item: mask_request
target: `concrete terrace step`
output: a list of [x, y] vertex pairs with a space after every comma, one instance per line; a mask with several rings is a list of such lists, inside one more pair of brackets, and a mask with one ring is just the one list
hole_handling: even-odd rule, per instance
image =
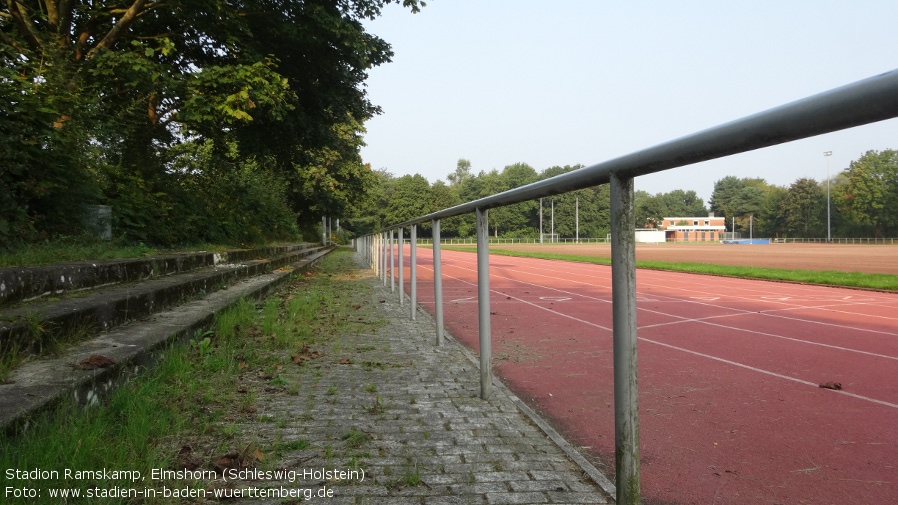
[[181, 253], [143, 258], [102, 261], [90, 261], [68, 262], [32, 267], [17, 267], [0, 269], [0, 307], [23, 301], [38, 299], [47, 296], [57, 296], [73, 292], [110, 285], [133, 282], [190, 271], [195, 269], [223, 264], [232, 264], [284, 254], [297, 250], [312, 248], [316, 244], [291, 244], [250, 249], [240, 249], [221, 252], [199, 252]]
[[[93, 403], [123, 380], [138, 373], [146, 366], [154, 362], [168, 343], [194, 335], [196, 331], [209, 328], [215, 314], [233, 305], [243, 298], [261, 299], [288, 280], [293, 273], [308, 269], [334, 248], [328, 247], [306, 247], [267, 261], [249, 262], [258, 264], [257, 272], [223, 290], [219, 290], [200, 298], [152, 314], [138, 321], [133, 320], [110, 331], [101, 332], [93, 338], [74, 344], [53, 357], [42, 357], [25, 363], [14, 370], [7, 381], [0, 384], [0, 429], [11, 431], [27, 428], [28, 418], [66, 397], [73, 397], [80, 403]], [[95, 353], [114, 360], [114, 365], [93, 370], [81, 370], [75, 365]], [[260, 270], [270, 270], [276, 263], [284, 267], [267, 273]]]
[[[209, 258], [204, 254], [185, 255], [179, 258], [152, 259], [108, 262], [93, 264], [90, 269], [82, 268], [81, 273], [71, 284], [86, 285], [94, 282], [92, 290], [87, 288], [63, 298], [42, 300], [0, 310], [0, 353], [14, 346], [19, 349], [36, 350], [46, 340], [67, 340], [72, 334], [86, 334], [109, 330], [130, 320], [140, 318], [226, 287], [240, 279], [261, 274], [276, 269], [323, 250], [322, 246], [303, 245], [242, 251], [217, 256], [217, 261], [211, 266], [197, 267]], [[99, 280], [134, 278], [144, 279], [140, 282], [119, 283], [111, 287], [109, 283], [95, 283]], [[51, 266], [41, 270], [41, 276], [45, 278], [45, 272], [61, 272], [64, 267]], [[140, 272], [167, 271], [168, 275], [151, 275], [143, 278]], [[268, 259], [246, 260], [263, 254], [276, 254]], [[160, 265], [171, 267], [166, 270], [152, 270]], [[242, 263], [224, 263], [223, 257]], [[22, 291], [35, 291], [23, 285]]]

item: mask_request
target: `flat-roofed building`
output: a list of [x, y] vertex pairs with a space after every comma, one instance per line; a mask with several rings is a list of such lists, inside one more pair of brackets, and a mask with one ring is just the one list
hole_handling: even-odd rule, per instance
[[711, 212], [707, 217], [664, 217], [659, 227], [665, 230], [666, 241], [671, 242], [700, 242], [719, 241], [723, 239], [723, 234], [726, 230], [724, 217], [717, 217]]

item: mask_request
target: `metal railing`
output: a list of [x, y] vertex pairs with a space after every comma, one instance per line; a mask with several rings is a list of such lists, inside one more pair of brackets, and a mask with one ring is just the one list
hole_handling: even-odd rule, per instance
[[872, 244], [893, 245], [898, 243], [898, 239], [894, 238], [833, 238], [829, 239], [823, 238], [776, 238], [771, 240], [772, 243], [785, 244], [789, 243], [830, 244]]
[[[356, 244], [386, 285], [388, 268], [393, 291], [393, 231], [397, 229], [401, 240], [403, 228], [411, 228], [410, 302], [412, 319], [416, 311], [416, 232], [418, 224], [432, 221], [437, 344], [443, 340], [442, 291], [439, 220], [473, 212], [477, 222], [478, 302], [481, 397], [488, 398], [491, 386], [491, 337], [490, 330], [488, 209], [609, 183], [611, 187], [611, 241], [616, 483], [613, 492], [619, 505], [641, 503], [639, 459], [639, 429], [637, 405], [637, 388], [634, 179], [639, 176], [884, 120], [898, 117], [898, 69], [608, 161], [590, 166], [393, 225], [381, 232], [358, 239]], [[399, 254], [399, 297], [403, 301], [402, 254]]]

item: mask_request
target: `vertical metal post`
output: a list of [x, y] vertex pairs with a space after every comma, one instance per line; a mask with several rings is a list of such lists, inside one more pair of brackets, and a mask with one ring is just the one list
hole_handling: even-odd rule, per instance
[[551, 225], [550, 242], [553, 243], [555, 242], [554, 225], [554, 198], [551, 202]]
[[443, 344], [444, 325], [443, 302], [441, 255], [440, 219], [433, 219], [432, 224], [434, 275], [435, 307], [436, 333], [436, 345], [439, 346]]
[[327, 220], [327, 229], [328, 243], [332, 242], [332, 218], [329, 216]]
[[373, 268], [376, 276], [380, 276], [380, 260], [379, 243], [378, 234], [374, 234], [372, 237], [372, 252], [373, 256], [372, 258]]
[[578, 195], [575, 199], [575, 243], [579, 243], [579, 198]]
[[824, 155], [827, 159], [827, 224], [827, 243], [831, 242], [831, 209], [830, 186], [830, 173], [829, 158], [832, 154], [832, 151], [825, 151]]
[[542, 204], [543, 200], [541, 197], [539, 200], [539, 243], [542, 244], [543, 242], [543, 209]]
[[390, 281], [391, 293], [395, 292], [395, 270], [394, 247], [394, 230], [390, 228], [389, 233], [389, 249], [390, 247], [389, 258], [390, 267], [389, 269]]
[[387, 239], [386, 232], [383, 232], [378, 236], [381, 241], [381, 276], [384, 287], [387, 285], [387, 248], [388, 244]]
[[403, 259], [403, 228], [399, 226], [398, 231], [398, 269], [399, 275], [398, 284], [399, 292], [400, 306], [404, 306], [404, 282]]
[[326, 216], [322, 216], [322, 245], [326, 246], [327, 245], [326, 224]]
[[488, 399], [491, 391], [491, 327], [490, 323], [489, 250], [488, 210], [482, 210], [478, 208], [476, 212], [478, 300], [479, 338], [481, 399]]
[[417, 282], [416, 269], [416, 252], [417, 230], [417, 224], [411, 225], [410, 240], [410, 297], [411, 317], [412, 321], [416, 319], [417, 298], [416, 280]]
[[634, 178], [619, 178], [615, 173], [610, 176], [611, 195], [613, 339], [615, 426], [616, 504], [621, 505], [635, 505], [641, 503], [637, 370], [637, 332], [636, 309]]

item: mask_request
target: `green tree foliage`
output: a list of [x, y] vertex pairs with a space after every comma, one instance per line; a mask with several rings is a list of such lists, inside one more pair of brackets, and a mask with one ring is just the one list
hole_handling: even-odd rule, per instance
[[769, 185], [764, 179], [754, 178], [739, 178], [732, 176], [728, 176], [715, 183], [710, 205], [711, 210], [715, 215], [725, 217], [728, 228], [735, 221], [735, 230], [728, 230], [748, 233], [750, 228], [757, 232], [755, 236], [768, 235], [777, 222], [776, 207], [769, 205], [769, 200], [776, 191], [776, 186]]
[[709, 213], [702, 199], [693, 191], [679, 190], [651, 195], [643, 191], [636, 191], [635, 198], [636, 227], [658, 227], [664, 217], [690, 217], [705, 216]]
[[[380, 111], [366, 96], [363, 84], [369, 69], [389, 61], [392, 55], [388, 43], [365, 31], [360, 21], [378, 16], [385, 4], [398, 3], [415, 12], [425, 3], [416, 0], [248, 0], [236, 3], [223, 0], [107, 0], [91, 2], [64, 0], [17, 0], [0, 4], [0, 93], [16, 123], [31, 125], [19, 134], [0, 137], [0, 164], [13, 167], [47, 165], [29, 176], [16, 167], [2, 176], [4, 196], [0, 229], [24, 239], [40, 230], [54, 232], [69, 224], [63, 219], [83, 203], [114, 204], [117, 230], [133, 239], [148, 236], [143, 229], [180, 226], [173, 216], [182, 216], [190, 207], [181, 204], [204, 195], [183, 192], [197, 184], [185, 180], [202, 172], [207, 183], [244, 178], [246, 170], [257, 170], [258, 179], [276, 178], [300, 223], [317, 223], [322, 213], [340, 215], [374, 178], [359, 156], [364, 122]], [[210, 165], [191, 165], [192, 172], [175, 172], [176, 158], [192, 150], [211, 151], [202, 157]], [[46, 201], [64, 202], [56, 188], [67, 188], [68, 212], [53, 212]], [[9, 116], [3, 116], [0, 128], [9, 129]], [[195, 144], [182, 151], [177, 146]]]
[[898, 231], [898, 151], [886, 150], [881, 152], [869, 151], [851, 163], [845, 173], [845, 181], [838, 186], [840, 197], [837, 204], [848, 218], [877, 237], [894, 236]]
[[[579, 221], [579, 238], [603, 238], [610, 232], [610, 186], [603, 185], [545, 198], [543, 200], [543, 230], [545, 234], [550, 233], [551, 223], [552, 204], [554, 200], [554, 211], [555, 233], [561, 238], [572, 238], [577, 236], [577, 226]], [[542, 172], [540, 179], [546, 179], [581, 168], [582, 165], [552, 166]], [[534, 226], [538, 235], [538, 218]]]
[[455, 172], [448, 174], [447, 179], [452, 187], [460, 187], [473, 177], [471, 173], [471, 162], [468, 160], [463, 158], [458, 160]]
[[[529, 201], [508, 206], [490, 209], [489, 220], [494, 236], [517, 237], [532, 236], [534, 222], [538, 208], [537, 202]], [[498, 190], [479, 195], [482, 197], [520, 187], [537, 181], [537, 171], [525, 163], [516, 163], [506, 166], [498, 176], [492, 175], [494, 181], [483, 188], [488, 191]]]
[[825, 191], [814, 179], [802, 178], [795, 181], [788, 189], [784, 197], [779, 201], [778, 218], [787, 236], [804, 238], [825, 236], [826, 230], [826, 198]]
[[[439, 181], [431, 185], [419, 175], [396, 178], [384, 171], [376, 172], [378, 181], [362, 204], [356, 209], [352, 223], [376, 223], [371, 230], [488, 196], [575, 170], [581, 166], [553, 166], [538, 173], [526, 163], [516, 163], [499, 170], [481, 171], [474, 176], [469, 161], [460, 159], [455, 171], [448, 175], [449, 184]], [[825, 188], [814, 179], [800, 178], [787, 188], [769, 184], [763, 179], [728, 176], [716, 182], [710, 205], [715, 215], [725, 217], [728, 229], [735, 218], [736, 231], [747, 235], [751, 226], [755, 237], [824, 237], [826, 233], [826, 207]], [[833, 229], [838, 236], [871, 236], [875, 221], [858, 220], [857, 216], [866, 216], [873, 212], [886, 213], [877, 217], [883, 235], [898, 233], [898, 207], [898, 154], [893, 151], [868, 153], [832, 179]], [[554, 231], [560, 238], [573, 238], [577, 233], [577, 214], [579, 214], [579, 237], [605, 237], [610, 231], [610, 189], [608, 184], [543, 198], [543, 230], [547, 235], [550, 231], [554, 203]], [[677, 189], [653, 195], [643, 191], [636, 191], [636, 225], [640, 227], [659, 223], [663, 217], [696, 217], [708, 215], [708, 209], [694, 191]], [[539, 201], [532, 201], [490, 210], [490, 234], [508, 238], [539, 236]], [[442, 220], [443, 237], [473, 237], [475, 220], [471, 214]], [[861, 194], [877, 196], [879, 200], [858, 198]], [[862, 200], [867, 207], [854, 208]]]
[[395, 181], [392, 193], [387, 204], [385, 215], [385, 223], [400, 223], [429, 213], [431, 209], [430, 200], [430, 184], [423, 176], [416, 174], [402, 176]]

